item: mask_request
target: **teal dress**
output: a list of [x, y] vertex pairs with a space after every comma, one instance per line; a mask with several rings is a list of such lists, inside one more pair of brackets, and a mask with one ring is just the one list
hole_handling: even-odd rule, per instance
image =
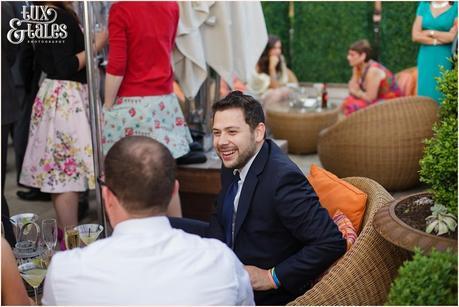
[[[442, 101], [440, 92], [436, 89], [437, 83], [435, 79], [436, 77], [440, 76], [440, 65], [450, 70], [452, 67], [452, 63], [448, 60], [452, 55], [451, 49], [453, 44], [449, 44], [437, 45], [437, 46], [421, 44], [418, 55], [417, 63], [418, 73], [418, 95], [431, 97], [440, 104]], [[423, 1], [419, 4], [416, 15], [422, 17], [422, 29], [426, 30], [443, 31], [447, 32], [451, 29], [458, 14], [457, 11], [457, 2], [455, 2], [448, 10], [436, 17], [432, 16], [430, 8], [430, 2], [426, 1]]]

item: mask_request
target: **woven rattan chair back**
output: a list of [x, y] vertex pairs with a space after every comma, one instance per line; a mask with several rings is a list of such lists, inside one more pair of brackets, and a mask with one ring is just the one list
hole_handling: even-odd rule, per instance
[[318, 154], [323, 167], [341, 178], [352, 176], [368, 177], [375, 180], [388, 190], [392, 191], [403, 190], [413, 187], [419, 183], [419, 161], [423, 154], [424, 145], [423, 141], [432, 136], [432, 127], [438, 116], [438, 107], [434, 100], [426, 97], [412, 96], [388, 100], [368, 107], [352, 114], [348, 117], [321, 132], [318, 143]]
[[397, 274], [399, 266], [410, 257], [410, 253], [388, 242], [377, 233], [373, 226], [373, 218], [377, 210], [392, 200], [392, 196], [378, 183], [368, 178], [353, 177], [344, 179], [368, 195], [367, 204], [362, 230], [353, 246], [337, 262], [322, 279], [303, 295], [288, 304], [291, 305], [384, 305], [390, 288], [390, 284]]

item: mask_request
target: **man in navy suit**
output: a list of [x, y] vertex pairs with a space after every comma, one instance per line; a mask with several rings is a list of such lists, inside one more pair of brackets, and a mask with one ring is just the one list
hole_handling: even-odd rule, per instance
[[325, 209], [321, 207], [318, 197], [301, 171], [275, 143], [265, 137], [266, 130], [262, 105], [252, 97], [235, 91], [213, 105], [213, 127], [214, 147], [223, 164], [221, 175], [222, 190], [218, 196], [216, 211], [210, 222], [208, 236], [217, 238], [227, 243], [239, 258], [249, 273], [257, 305], [282, 305], [302, 294], [311, 287], [312, 282], [346, 251], [346, 244], [340, 232]]

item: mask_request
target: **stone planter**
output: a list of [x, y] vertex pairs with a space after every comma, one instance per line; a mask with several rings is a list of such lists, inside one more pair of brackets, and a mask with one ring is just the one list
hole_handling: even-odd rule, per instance
[[410, 198], [417, 199], [426, 196], [430, 196], [430, 193], [418, 193], [401, 199], [393, 201], [386, 206], [379, 209], [375, 215], [374, 220], [374, 227], [379, 233], [383, 237], [388, 241], [398, 246], [413, 252], [415, 247], [420, 248], [423, 252], [428, 253], [434, 248], [440, 251], [444, 251], [447, 249], [451, 249], [457, 253], [458, 245], [458, 241], [453, 239], [437, 236], [421, 231], [411, 227], [396, 216], [395, 209], [398, 204]]

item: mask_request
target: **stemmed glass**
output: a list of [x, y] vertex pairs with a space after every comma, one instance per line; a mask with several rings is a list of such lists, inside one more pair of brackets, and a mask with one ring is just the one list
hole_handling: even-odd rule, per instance
[[42, 232], [43, 240], [50, 254], [51, 257], [52, 255], [57, 243], [57, 224], [56, 219], [46, 219], [42, 221]]
[[67, 226], [69, 225], [65, 226], [64, 239], [65, 237], [65, 244], [67, 249], [71, 249], [79, 247], [79, 242], [80, 242], [78, 229], [77, 231], [75, 228], [75, 225], [73, 225]]
[[96, 224], [84, 224], [82, 225], [76, 226], [75, 228], [79, 233], [79, 237], [80, 239], [86, 246], [90, 244], [95, 241], [103, 230], [104, 229], [102, 225]]
[[38, 305], [38, 300], [37, 289], [43, 281], [46, 275], [47, 269], [47, 263], [40, 258], [36, 258], [28, 262], [22, 264], [17, 267], [21, 276], [29, 285], [33, 287], [34, 291], [35, 301], [36, 305]]

